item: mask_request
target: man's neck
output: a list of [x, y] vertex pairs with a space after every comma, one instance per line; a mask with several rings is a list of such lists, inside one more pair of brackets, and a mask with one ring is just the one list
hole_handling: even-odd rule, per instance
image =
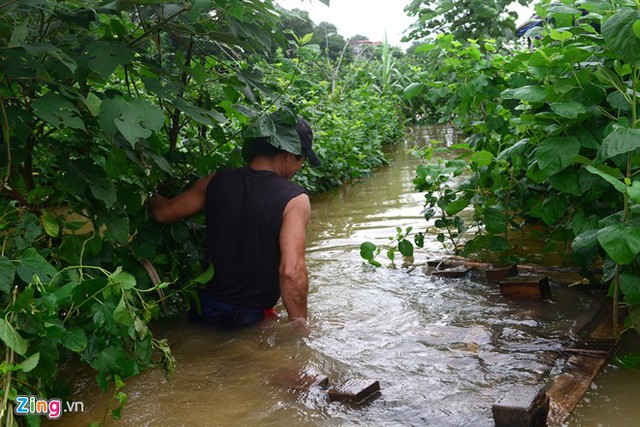
[[281, 164], [280, 160], [278, 156], [271, 158], [264, 156], [260, 156], [255, 158], [249, 165], [250, 168], [257, 171], [270, 171], [280, 175], [282, 170]]

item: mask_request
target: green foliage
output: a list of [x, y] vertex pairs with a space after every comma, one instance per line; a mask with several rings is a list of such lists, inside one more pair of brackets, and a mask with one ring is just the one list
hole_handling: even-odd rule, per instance
[[[365, 242], [360, 245], [360, 256], [370, 264], [380, 268], [381, 263], [375, 259], [382, 251], [384, 249], [386, 249], [386, 257], [393, 263], [396, 257], [396, 252], [399, 252], [406, 259], [412, 259], [414, 252], [414, 244], [408, 239], [414, 229], [412, 227], [408, 227], [404, 230], [400, 227], [396, 227], [396, 236], [389, 238], [389, 242], [384, 247], [376, 245], [370, 242]], [[422, 246], [422, 240], [419, 236], [416, 240], [416, 245], [420, 247]]]
[[[515, 20], [518, 15], [514, 12], [508, 12], [506, 8], [515, 1], [511, 0], [494, 0], [490, 1], [482, 0], [413, 0], [404, 9], [409, 16], [417, 17], [418, 21], [411, 26], [411, 31], [406, 38], [408, 40], [431, 39], [440, 34], [449, 33], [459, 40], [495, 38], [502, 42], [515, 39]], [[519, 0], [520, 5], [526, 5], [531, 2], [525, 0]]]
[[0, 264], [0, 280], [1, 424], [11, 421], [13, 399], [18, 393], [50, 397], [68, 396], [69, 390], [59, 387], [59, 370], [71, 357], [91, 366], [102, 389], [115, 382], [111, 416], [117, 418], [126, 400], [121, 381], [149, 367], [160, 366], [170, 373], [174, 362], [166, 342], [153, 337], [148, 325], [157, 317], [176, 315], [192, 302], [196, 287], [206, 285], [214, 271], [200, 271], [204, 253], [203, 218], [195, 217], [162, 227], [150, 219], [146, 208], [147, 195], [157, 191], [169, 197], [179, 193], [201, 175], [242, 164], [240, 134], [247, 124], [276, 110], [291, 110], [306, 117], [315, 130], [314, 147], [324, 162], [322, 168], [305, 170], [297, 179], [311, 191], [320, 191], [366, 174], [387, 161], [381, 148], [401, 135], [403, 121], [391, 96], [379, 96], [370, 83], [369, 74], [378, 64], [360, 61], [338, 70], [330, 64], [307, 34], [287, 41], [280, 30], [279, 13], [273, 1], [246, 1], [231, 0], [110, 2], [98, 0], [60, 2], [16, 1], [0, 5]]
[[[637, 313], [640, 284], [640, 219], [638, 205], [640, 159], [638, 152], [640, 62], [637, 33], [640, 20], [636, 3], [625, 1], [604, 2], [586, 0], [576, 9], [573, 2], [542, 1], [536, 9], [546, 25], [530, 30], [534, 49], [501, 54], [485, 47], [494, 41], [471, 41], [463, 45], [451, 34], [441, 34], [432, 42], [415, 48], [416, 63], [433, 64], [406, 88], [404, 96], [414, 102], [418, 114], [452, 122], [468, 139], [453, 152], [462, 164], [455, 163], [465, 173], [453, 186], [446, 179], [460, 170], [450, 169], [451, 161], [438, 165], [423, 165], [417, 169], [416, 188], [426, 193], [425, 211], [434, 214], [437, 206], [445, 221], [438, 224], [455, 227], [456, 215], [467, 206], [472, 207], [474, 224], [459, 230], [476, 229], [475, 236], [465, 243], [462, 254], [512, 258], [513, 232], [531, 226], [545, 229], [547, 247], [556, 252], [566, 248], [569, 256], [586, 271], [603, 262], [606, 267], [603, 281], [610, 282], [615, 306], [622, 301], [630, 307], [630, 313]], [[639, 329], [637, 321], [628, 325]]]

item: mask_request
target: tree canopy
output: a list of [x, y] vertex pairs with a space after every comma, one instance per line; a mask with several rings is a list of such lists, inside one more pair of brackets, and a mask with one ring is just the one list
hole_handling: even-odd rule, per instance
[[[453, 34], [455, 38], [462, 41], [470, 39], [492, 38], [498, 40], [504, 40], [515, 39], [515, 22], [517, 14], [506, 9], [515, 0], [412, 0], [404, 9], [409, 16], [416, 17], [417, 21], [412, 24], [409, 34], [405, 37], [406, 41], [426, 38], [433, 39], [436, 35], [447, 33]], [[517, 0], [518, 4], [525, 5], [529, 4], [530, 0]]]

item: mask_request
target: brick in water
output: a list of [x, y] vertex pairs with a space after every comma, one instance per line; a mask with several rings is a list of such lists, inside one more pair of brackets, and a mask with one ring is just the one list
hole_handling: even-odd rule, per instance
[[330, 401], [336, 401], [359, 404], [374, 398], [380, 395], [380, 388], [379, 381], [361, 380], [352, 379], [330, 389], [328, 393]]
[[437, 276], [449, 278], [459, 278], [464, 277], [468, 274], [471, 269], [467, 268], [453, 267], [455, 268], [451, 268], [443, 270], [435, 270], [432, 274]]
[[496, 427], [547, 427], [547, 415], [549, 411], [549, 398], [544, 391], [533, 387], [528, 387], [524, 386], [511, 391], [498, 400], [492, 407], [493, 416]]
[[548, 278], [544, 276], [516, 276], [514, 277], [510, 277], [500, 281], [500, 287], [502, 296], [508, 298], [515, 299], [532, 300], [551, 299], [551, 292]]
[[512, 276], [518, 276], [518, 268], [516, 264], [512, 264], [507, 266], [497, 266], [491, 269], [484, 271], [488, 282], [493, 283], [498, 283], [502, 280]]

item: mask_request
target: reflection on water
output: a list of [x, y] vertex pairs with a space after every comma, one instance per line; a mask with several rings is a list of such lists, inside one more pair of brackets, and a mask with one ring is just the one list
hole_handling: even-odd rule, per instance
[[[435, 138], [445, 140], [453, 135], [449, 130], [420, 128], [413, 131], [393, 155], [393, 165], [377, 172], [374, 176], [313, 199], [313, 216], [308, 235], [308, 266], [310, 274], [310, 332], [306, 336], [286, 321], [271, 320], [252, 328], [234, 332], [222, 332], [180, 321], [157, 325], [157, 335], [167, 337], [177, 360], [177, 370], [168, 382], [159, 371], [150, 371], [128, 380], [125, 390], [130, 398], [120, 423], [106, 419], [106, 425], [193, 426], [338, 426], [371, 425], [492, 426], [491, 404], [515, 386], [541, 383], [580, 312], [595, 302], [588, 295], [555, 286], [553, 301], [531, 304], [511, 303], [501, 298], [499, 290], [474, 274], [468, 279], [443, 279], [430, 276], [420, 268], [374, 268], [361, 262], [358, 246], [365, 240], [384, 242], [397, 226], [423, 228], [422, 195], [414, 193], [411, 182], [418, 161], [406, 153], [411, 144]], [[382, 396], [359, 409], [328, 400], [325, 391], [315, 388], [305, 391], [289, 389], [290, 378], [302, 373], [328, 375], [331, 384], [354, 378], [380, 380]], [[110, 397], [97, 392], [91, 374], [82, 371], [72, 374], [78, 392], [73, 399], [85, 402], [84, 414], [64, 414], [63, 425], [84, 425], [91, 420], [101, 419]], [[428, 258], [444, 254], [434, 236], [430, 236], [421, 257]]]

